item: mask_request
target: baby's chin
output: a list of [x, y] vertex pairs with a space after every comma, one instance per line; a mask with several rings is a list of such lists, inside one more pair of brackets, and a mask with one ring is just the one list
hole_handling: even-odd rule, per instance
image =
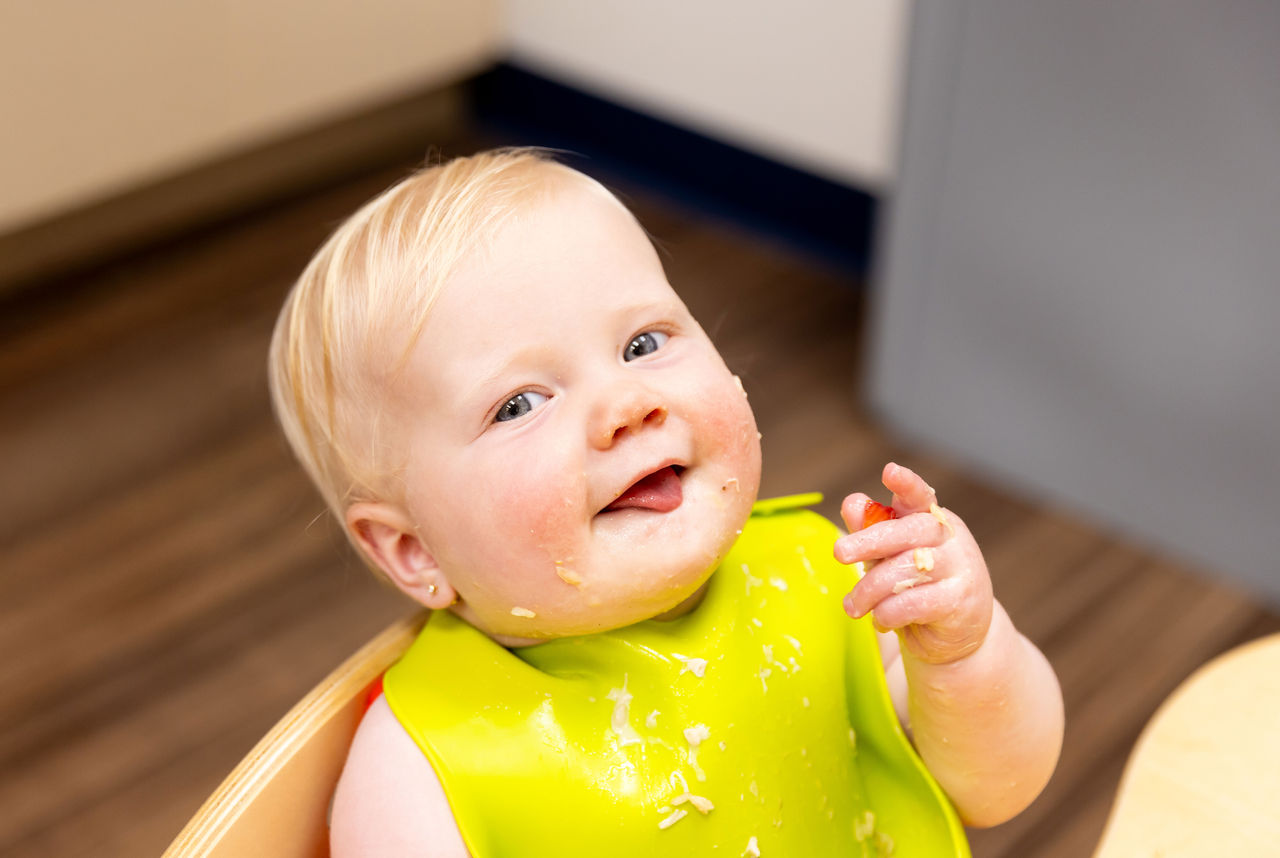
[[670, 620], [684, 614], [696, 607], [717, 564], [713, 562], [683, 569], [650, 570], [657, 585], [637, 587], [633, 585], [647, 576], [643, 572], [626, 581], [586, 581], [571, 594], [552, 602], [542, 601], [534, 615], [513, 623], [507, 617], [495, 618], [491, 624], [460, 611], [460, 615], [500, 643], [512, 647], [536, 644], [559, 638], [585, 636], [625, 627], [650, 619]]

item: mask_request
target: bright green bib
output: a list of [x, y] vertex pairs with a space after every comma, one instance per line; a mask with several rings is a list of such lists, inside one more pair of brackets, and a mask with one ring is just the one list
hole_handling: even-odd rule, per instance
[[741, 536], [713, 576], [701, 605], [676, 621], [647, 621], [612, 631], [508, 651], [445, 611], [433, 615], [417, 641], [384, 678], [387, 701], [439, 776], [464, 839], [474, 858], [605, 856], [763, 856], [969, 856], [959, 818], [902, 733], [888, 696], [873, 629], [866, 620], [852, 621], [843, 613], [841, 601], [858, 573], [831, 558], [838, 529], [818, 515], [793, 508], [814, 496], [759, 503]]

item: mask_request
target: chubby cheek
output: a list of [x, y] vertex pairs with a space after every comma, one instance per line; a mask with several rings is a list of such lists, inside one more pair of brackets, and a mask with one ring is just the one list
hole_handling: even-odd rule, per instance
[[729, 382], [705, 389], [698, 400], [701, 404], [697, 411], [696, 428], [703, 455], [721, 466], [725, 472], [726, 491], [744, 498], [747, 509], [754, 502], [759, 486], [761, 467], [760, 437], [754, 417], [745, 395], [730, 376]]
[[571, 563], [582, 528], [583, 484], [579, 468], [554, 455], [525, 457], [507, 467], [486, 468], [477, 478], [485, 488], [478, 496], [479, 508], [473, 511], [476, 520], [488, 535], [480, 535], [482, 547], [470, 560], [479, 576], [493, 577], [498, 588], [511, 594], [526, 593], [531, 585], [557, 581], [557, 564]]

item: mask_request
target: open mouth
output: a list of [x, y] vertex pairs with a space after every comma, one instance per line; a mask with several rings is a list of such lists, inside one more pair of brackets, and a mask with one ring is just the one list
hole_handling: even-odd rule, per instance
[[685, 469], [682, 465], [671, 465], [659, 469], [639, 479], [600, 512], [605, 513], [629, 509], [635, 509], [659, 512], [669, 512], [679, 507], [683, 500], [682, 484], [680, 478]]

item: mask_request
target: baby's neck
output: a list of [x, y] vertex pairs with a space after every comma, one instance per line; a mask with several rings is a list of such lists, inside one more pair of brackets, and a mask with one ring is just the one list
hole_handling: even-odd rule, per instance
[[[649, 619], [660, 621], [672, 621], [687, 614], [699, 605], [706, 594], [710, 581], [704, 583], [691, 595], [672, 608]], [[545, 643], [552, 639], [525, 638], [486, 633], [488, 636], [497, 643], [506, 648], [513, 649]], [[458, 604], [453, 610], [460, 618], [484, 632], [484, 629], [473, 622], [464, 604]]]
[[667, 621], [676, 619], [688, 613], [698, 606], [704, 597], [709, 585], [709, 581], [703, 583], [693, 594], [669, 610], [655, 616], [651, 619], [661, 621]]

